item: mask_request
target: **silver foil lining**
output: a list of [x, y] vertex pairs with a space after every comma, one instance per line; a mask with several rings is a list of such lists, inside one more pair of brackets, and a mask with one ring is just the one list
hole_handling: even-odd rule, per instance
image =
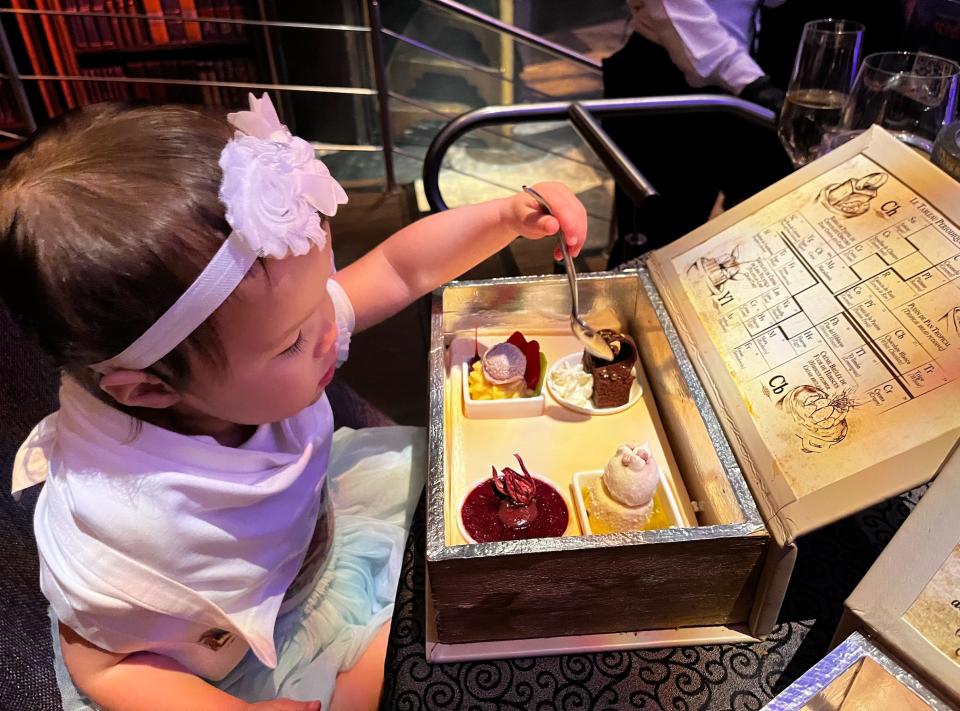
[[717, 416], [716, 412], [685, 348], [664, 303], [645, 266], [640, 266], [636, 271], [641, 284], [652, 304], [657, 317], [663, 329], [687, 387], [697, 406], [720, 461], [727, 475], [734, 493], [748, 520], [756, 522], [762, 521], [757, 507]]

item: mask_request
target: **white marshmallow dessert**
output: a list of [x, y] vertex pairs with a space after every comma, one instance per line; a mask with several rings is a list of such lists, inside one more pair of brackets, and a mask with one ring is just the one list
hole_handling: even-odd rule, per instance
[[615, 529], [624, 531], [641, 530], [650, 518], [654, 504], [653, 498], [660, 481], [660, 470], [648, 446], [622, 445], [606, 464], [603, 474], [587, 489], [585, 503], [591, 516], [601, 518]]

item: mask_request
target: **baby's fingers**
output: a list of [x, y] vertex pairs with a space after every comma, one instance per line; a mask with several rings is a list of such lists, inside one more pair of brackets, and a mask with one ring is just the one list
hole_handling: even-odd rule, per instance
[[511, 220], [515, 223], [518, 234], [529, 239], [537, 239], [554, 234], [559, 230], [560, 224], [556, 217], [546, 213], [536, 200], [529, 194], [524, 192], [516, 195], [511, 202], [512, 208]]
[[586, 238], [587, 226], [587, 215], [584, 207], [577, 197], [563, 184], [555, 182], [539, 183], [534, 187], [547, 201], [550, 205], [556, 227], [550, 234], [556, 233], [558, 227], [563, 231], [565, 242], [572, 256], [576, 256], [580, 251]]
[[551, 215], [543, 214], [536, 219], [535, 228], [544, 236], [552, 235], [559, 231], [560, 227], [559, 221]]

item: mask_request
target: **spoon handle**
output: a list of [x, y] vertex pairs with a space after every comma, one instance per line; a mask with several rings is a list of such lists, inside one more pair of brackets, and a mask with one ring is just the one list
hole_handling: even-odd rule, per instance
[[570, 289], [571, 295], [573, 313], [579, 320], [578, 288], [577, 275], [573, 260], [569, 253], [562, 231], [559, 231], [556, 236], [562, 254]]
[[[562, 230], [559, 230], [556, 235], [557, 240], [563, 259], [571, 293], [572, 309], [573, 314], [579, 321], [578, 291], [577, 276], [574, 264], [567, 247]], [[522, 189], [532, 196], [542, 208], [546, 214], [551, 215], [553, 214], [547, 201], [533, 188], [524, 185]]]

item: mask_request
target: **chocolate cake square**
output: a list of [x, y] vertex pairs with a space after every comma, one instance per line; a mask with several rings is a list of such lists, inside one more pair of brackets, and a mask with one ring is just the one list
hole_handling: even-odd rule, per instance
[[630, 337], [609, 329], [601, 329], [598, 333], [610, 346], [615, 355], [612, 362], [597, 358], [584, 351], [582, 362], [584, 371], [593, 375], [593, 386], [592, 401], [595, 408], [617, 407], [626, 403], [629, 399], [630, 392], [635, 379], [632, 370], [637, 358], [636, 346]]

